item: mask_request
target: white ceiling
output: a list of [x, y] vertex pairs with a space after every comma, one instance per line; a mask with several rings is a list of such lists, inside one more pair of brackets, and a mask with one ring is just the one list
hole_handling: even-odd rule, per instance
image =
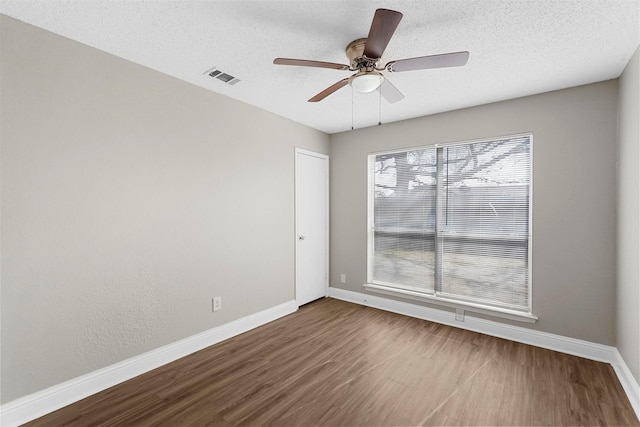
[[[385, 123], [615, 78], [619, 76], [640, 43], [640, 2], [636, 0], [525, 1], [521, 0], [321, 1], [13, 1], [0, 0], [0, 9], [2, 13], [213, 91], [269, 111], [328, 133], [376, 125], [380, 116]], [[394, 73], [387, 78], [407, 96], [401, 101], [390, 105], [375, 92], [370, 94], [354, 93], [348, 85], [319, 103], [308, 103], [307, 99], [339, 80], [350, 75], [348, 71], [272, 65], [273, 58], [284, 57], [348, 63], [343, 50], [351, 40], [367, 36], [374, 12], [379, 7], [401, 11], [404, 15], [381, 61], [465, 50], [470, 52], [469, 62], [464, 67]], [[240, 79], [238, 84], [232, 86], [203, 74], [214, 66]]]

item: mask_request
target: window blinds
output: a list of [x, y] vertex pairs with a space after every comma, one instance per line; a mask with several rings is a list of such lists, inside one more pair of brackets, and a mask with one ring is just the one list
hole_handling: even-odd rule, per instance
[[420, 292], [434, 296], [521, 311], [530, 311], [529, 266], [529, 212], [531, 135], [516, 137], [371, 155], [373, 178], [372, 213], [370, 235], [370, 283]]

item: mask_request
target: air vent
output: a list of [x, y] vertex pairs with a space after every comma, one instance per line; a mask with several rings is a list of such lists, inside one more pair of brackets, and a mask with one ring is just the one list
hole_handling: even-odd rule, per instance
[[230, 85], [234, 85], [240, 81], [239, 79], [214, 67], [203, 73], [211, 77], [219, 80]]

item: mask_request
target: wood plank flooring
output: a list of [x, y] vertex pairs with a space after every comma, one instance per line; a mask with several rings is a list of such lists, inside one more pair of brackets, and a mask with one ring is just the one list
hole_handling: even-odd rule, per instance
[[331, 299], [323, 299], [303, 307], [293, 314], [198, 352], [85, 399], [27, 424], [31, 426], [109, 426], [113, 425], [194, 426], [212, 425], [227, 426], [275, 425], [280, 426], [338, 425], [359, 426], [478, 425], [640, 425], [613, 370], [609, 365], [438, 324]]

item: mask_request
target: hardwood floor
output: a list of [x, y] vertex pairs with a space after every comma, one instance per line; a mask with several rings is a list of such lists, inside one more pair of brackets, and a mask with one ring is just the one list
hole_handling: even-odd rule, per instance
[[332, 299], [323, 299], [303, 307], [295, 313], [123, 383], [31, 422], [29, 426], [156, 425], [160, 426], [213, 425], [227, 426], [262, 425], [294, 426], [313, 425], [383, 426], [400, 425], [640, 425], [610, 365]]

